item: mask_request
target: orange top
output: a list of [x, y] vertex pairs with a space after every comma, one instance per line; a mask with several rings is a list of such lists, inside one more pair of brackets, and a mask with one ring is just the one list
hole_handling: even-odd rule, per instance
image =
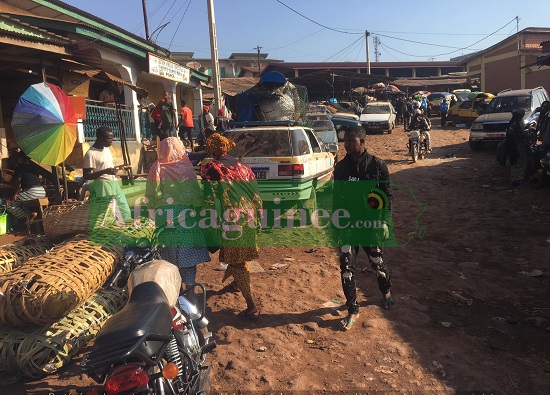
[[183, 107], [182, 107], [180, 111], [182, 126], [187, 127], [193, 127], [193, 117], [192, 112], [189, 107], [185, 106]]

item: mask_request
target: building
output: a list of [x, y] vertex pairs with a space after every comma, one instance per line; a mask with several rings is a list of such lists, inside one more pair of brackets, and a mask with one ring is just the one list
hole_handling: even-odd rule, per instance
[[[220, 78], [255, 77], [259, 78], [260, 75], [264, 70], [266, 66], [272, 63], [280, 63], [280, 60], [267, 59], [268, 54], [262, 53], [233, 53], [226, 59], [218, 58], [220, 73]], [[212, 60], [209, 58], [193, 58], [193, 53], [189, 52], [172, 52], [171, 59], [209, 76], [212, 76]]]
[[[70, 96], [83, 98], [82, 119], [78, 142], [67, 162], [81, 166], [83, 154], [95, 139], [95, 131], [98, 126], [107, 125], [113, 129], [117, 139], [121, 139], [122, 127], [128, 144], [128, 156], [136, 174], [141, 153], [141, 139], [146, 134], [143, 113], [139, 106], [139, 97], [147, 95], [154, 104], [163, 97], [164, 91], [172, 92], [174, 103], [178, 104], [183, 97], [198, 116], [202, 108], [202, 84], [210, 81], [209, 77], [169, 59], [171, 54], [162, 47], [124, 30], [117, 26], [57, 0], [2, 0], [0, 4], [0, 71], [0, 137], [3, 147], [14, 147], [15, 143], [11, 125], [11, 117], [19, 96], [31, 85], [42, 81], [58, 85]], [[119, 119], [113, 104], [100, 101], [100, 92], [112, 85], [121, 108], [123, 123]], [[117, 162], [122, 163], [122, 144], [112, 146]], [[6, 158], [7, 152], [3, 148], [1, 155]]]
[[529, 27], [484, 50], [477, 53], [463, 61], [462, 65], [466, 67], [468, 80], [479, 79], [481, 91], [495, 93], [505, 89], [524, 89], [542, 86], [550, 92], [550, 66], [537, 65], [537, 58], [543, 54], [543, 48], [541, 44], [545, 41], [550, 40], [550, 28], [537, 28]]

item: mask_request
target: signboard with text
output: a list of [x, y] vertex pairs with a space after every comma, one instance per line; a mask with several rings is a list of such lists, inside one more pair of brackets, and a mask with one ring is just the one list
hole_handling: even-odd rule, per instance
[[149, 67], [149, 74], [155, 75], [167, 79], [188, 84], [190, 80], [190, 69], [175, 62], [165, 58], [160, 57], [151, 53], [148, 53]]

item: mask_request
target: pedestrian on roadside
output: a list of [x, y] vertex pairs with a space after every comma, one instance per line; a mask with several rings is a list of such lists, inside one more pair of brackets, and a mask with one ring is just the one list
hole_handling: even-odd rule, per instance
[[164, 229], [159, 235], [160, 252], [161, 257], [179, 268], [183, 284], [186, 289], [192, 289], [196, 282], [197, 264], [210, 261], [210, 256], [206, 247], [206, 241], [201, 228], [184, 227], [180, 224], [190, 224], [195, 222], [193, 213], [199, 213], [203, 208], [203, 195], [194, 168], [189, 159], [182, 141], [176, 137], [168, 137], [160, 142], [157, 161], [152, 165], [147, 177], [146, 194], [149, 207], [155, 209], [155, 227]]
[[152, 115], [156, 122], [158, 134], [161, 140], [168, 137], [175, 135], [175, 125], [177, 121], [177, 116], [176, 109], [172, 100], [172, 93], [166, 91], [163, 98], [159, 102], [153, 111]]
[[115, 218], [118, 222], [131, 220], [131, 211], [126, 198], [116, 177], [117, 172], [123, 168], [123, 166], [115, 167], [112, 154], [110, 148], [114, 138], [114, 133], [108, 126], [101, 126], [96, 131], [96, 141], [85, 154], [83, 161], [83, 178], [86, 180], [93, 180], [90, 186], [90, 190], [95, 192], [95, 198], [110, 197], [114, 202], [114, 208]]
[[210, 106], [206, 105], [204, 106], [203, 107], [203, 128], [202, 130], [205, 137], [205, 141], [213, 134], [215, 133], [216, 129], [214, 122], [215, 122], [214, 117], [210, 112]]
[[218, 109], [218, 114], [215, 121], [216, 131], [221, 134], [229, 127], [228, 125], [229, 119], [225, 116], [225, 112], [224, 109]]
[[[384, 161], [368, 152], [365, 144], [366, 132], [362, 127], [358, 126], [346, 131], [344, 138], [344, 146], [346, 150], [346, 156], [336, 164], [334, 172], [333, 211], [343, 209], [352, 213], [360, 210], [362, 215], [365, 210], [373, 210], [368, 201], [373, 188], [385, 195], [388, 206], [385, 212], [390, 213], [393, 198], [388, 167]], [[376, 234], [375, 238], [365, 232], [373, 232], [373, 229], [365, 229], [363, 233], [356, 233], [354, 240], [360, 239], [365, 241], [348, 245], [344, 231], [336, 228], [339, 248], [341, 279], [349, 315], [341, 323], [343, 330], [350, 330], [359, 316], [359, 305], [357, 301], [355, 273], [356, 265], [356, 257], [361, 246], [365, 252], [372, 267], [376, 274], [385, 309], [391, 310], [396, 308], [396, 303], [390, 291], [391, 285], [390, 273], [384, 262], [382, 249], [380, 245], [372, 245], [373, 240], [381, 242], [389, 238], [389, 230], [385, 222], [381, 235]]]
[[439, 107], [441, 118], [441, 127], [445, 127], [446, 126], [448, 110], [449, 110], [449, 103], [446, 98], [443, 98], [441, 102]]
[[[219, 261], [228, 264], [222, 282], [233, 276], [233, 288], [240, 290], [246, 302], [247, 307], [237, 315], [254, 319], [260, 312], [260, 308], [253, 299], [250, 284], [250, 275], [247, 261], [258, 258], [259, 254], [257, 243], [257, 229], [262, 202], [255, 177], [250, 167], [227, 154], [236, 143], [217, 133], [215, 133], [208, 138], [205, 150], [213, 155], [213, 161], [205, 165], [202, 175], [204, 182], [203, 186], [206, 205], [219, 212], [218, 218], [229, 223], [232, 229], [239, 229], [233, 231], [224, 229], [225, 237], [221, 237], [219, 256]], [[256, 227], [250, 226], [253, 222]]]
[[180, 101], [181, 105], [180, 115], [179, 132], [178, 134], [181, 141], [184, 142], [186, 137], [189, 142], [190, 147], [192, 152], [194, 146], [192, 136], [192, 131], [194, 126], [193, 121], [193, 115], [191, 109], [187, 105], [186, 101], [183, 99]]

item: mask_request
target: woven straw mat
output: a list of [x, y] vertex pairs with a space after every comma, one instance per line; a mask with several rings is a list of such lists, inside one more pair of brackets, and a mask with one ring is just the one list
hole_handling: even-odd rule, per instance
[[0, 277], [0, 327], [9, 326], [40, 326], [55, 322], [77, 307], [101, 287], [113, 272], [116, 264], [122, 257], [123, 247], [104, 247], [91, 244], [87, 236], [76, 236], [46, 253], [28, 260], [26, 264]]
[[100, 289], [89, 298], [78, 308], [57, 322], [37, 329], [19, 330], [8, 328], [0, 329], [0, 369], [12, 374], [19, 373], [35, 378], [53, 373], [68, 363], [72, 357], [78, 354], [85, 345], [95, 337], [106, 320], [123, 307], [127, 299], [127, 289], [117, 289], [111, 290]]
[[47, 249], [52, 248], [53, 244], [44, 237], [29, 237], [16, 241], [13, 243], [0, 246], [0, 274], [10, 272], [15, 269], [24, 264], [29, 258], [45, 253]]

